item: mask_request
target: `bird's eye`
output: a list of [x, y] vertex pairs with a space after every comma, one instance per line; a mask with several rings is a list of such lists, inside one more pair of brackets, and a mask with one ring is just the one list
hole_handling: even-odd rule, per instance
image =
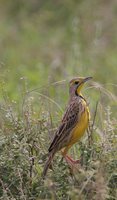
[[78, 85], [79, 83], [79, 81], [75, 81], [75, 84]]

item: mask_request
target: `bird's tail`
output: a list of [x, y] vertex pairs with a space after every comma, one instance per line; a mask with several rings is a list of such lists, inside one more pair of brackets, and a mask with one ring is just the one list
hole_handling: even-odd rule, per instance
[[52, 152], [49, 153], [49, 156], [45, 164], [44, 169], [42, 173], [42, 178], [45, 178], [46, 175], [49, 167], [50, 167], [52, 161], [55, 154], [56, 153], [52, 151]]

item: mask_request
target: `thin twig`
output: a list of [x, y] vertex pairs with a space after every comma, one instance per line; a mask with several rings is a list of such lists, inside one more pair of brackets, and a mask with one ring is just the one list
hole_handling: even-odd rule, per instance
[[32, 183], [32, 177], [33, 171], [33, 167], [35, 163], [35, 159], [33, 151], [34, 151], [34, 143], [35, 143], [33, 140], [33, 145], [30, 146], [29, 144], [30, 149], [29, 153], [30, 159], [30, 164], [31, 162], [29, 171], [30, 181], [30, 186]]
[[93, 176], [95, 172], [93, 172], [87, 179], [86, 183], [85, 181], [80, 191], [79, 196], [80, 198], [81, 195], [88, 183], [91, 179]]
[[92, 135], [93, 131], [93, 130], [95, 123], [97, 112], [98, 105], [99, 101], [97, 101], [96, 104], [95, 110], [94, 114], [93, 121], [90, 134]]
[[20, 188], [19, 189], [24, 200], [26, 200], [26, 195], [24, 194], [23, 187], [23, 183], [22, 176], [19, 169], [17, 169], [18, 175], [20, 179]]
[[3, 189], [3, 193], [5, 196], [6, 200], [9, 200], [6, 187], [5, 187], [3, 182], [1, 178], [0, 180], [0, 184], [1, 183]]
[[93, 118], [93, 121], [91, 127], [89, 124], [89, 128], [87, 130], [88, 135], [89, 147], [92, 143], [93, 137], [92, 136], [94, 128], [96, 118], [98, 105], [99, 101], [97, 101], [96, 104], [95, 110]]

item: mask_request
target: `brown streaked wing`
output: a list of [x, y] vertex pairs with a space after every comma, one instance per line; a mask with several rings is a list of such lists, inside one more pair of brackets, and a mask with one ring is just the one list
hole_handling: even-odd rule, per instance
[[53, 150], [54, 148], [56, 152], [58, 150], [59, 150], [65, 146], [65, 144], [64, 144], [67, 138], [69, 138], [71, 130], [74, 128], [77, 123], [80, 116], [79, 115], [81, 112], [82, 108], [82, 104], [80, 98], [78, 102], [78, 99], [73, 99], [75, 100], [71, 102], [67, 109], [60, 125], [50, 146], [48, 150], [49, 152]]

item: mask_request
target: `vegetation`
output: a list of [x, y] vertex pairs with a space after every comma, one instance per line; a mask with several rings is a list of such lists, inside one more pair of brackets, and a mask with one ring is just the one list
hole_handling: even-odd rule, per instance
[[[116, 55], [117, 49], [116, 9], [116, 0], [108, 1], [78, 1], [72, 0], [56, 1], [52, 0], [44, 1], [32, 0], [28, 1], [22, 0], [18, 1], [6, 0], [0, 0], [0, 104], [0, 200], [39, 200], [43, 199], [78, 200], [117, 200], [117, 138], [116, 134], [117, 130], [116, 108], [117, 102], [116, 89], [117, 57]], [[42, 180], [41, 175], [47, 156], [47, 150], [54, 133], [60, 121], [68, 100], [68, 81], [75, 76], [93, 76], [93, 81], [85, 87], [83, 93], [88, 101], [91, 112], [90, 130], [84, 136], [79, 143], [74, 146], [69, 153], [75, 158], [81, 158], [81, 164], [78, 165], [78, 169], [72, 174], [59, 152], [55, 157], [53, 164], [53, 170], [49, 169], [46, 180]]]

